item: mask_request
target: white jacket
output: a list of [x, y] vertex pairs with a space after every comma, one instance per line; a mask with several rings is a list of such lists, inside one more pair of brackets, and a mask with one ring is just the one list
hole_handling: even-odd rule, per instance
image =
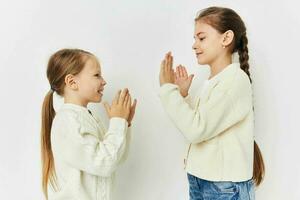
[[252, 91], [251, 84], [247, 75], [244, 71], [240, 69], [239, 63], [232, 63], [210, 80], [206, 90], [198, 97], [195, 105], [187, 103], [189, 101], [181, 96], [177, 85], [171, 84], [165, 84], [161, 86], [160, 91], [161, 100], [166, 111], [176, 126], [190, 143], [185, 161], [185, 168], [187, 172], [200, 178], [211, 181], [233, 181], [235, 182], [248, 180], [252, 178], [253, 168], [254, 141], [253, 130], [254, 126], [252, 96]]
[[126, 120], [121, 118], [111, 118], [110, 121], [108, 131], [106, 131], [100, 120], [91, 114], [87, 108], [74, 104], [64, 103], [58, 111], [53, 121], [51, 132], [51, 142], [57, 178], [58, 191], [54, 191], [48, 184], [48, 192], [49, 200], [110, 200], [113, 183], [113, 178], [114, 172], [122, 160], [124, 160], [127, 153], [130, 134], [128, 131], [128, 125]]

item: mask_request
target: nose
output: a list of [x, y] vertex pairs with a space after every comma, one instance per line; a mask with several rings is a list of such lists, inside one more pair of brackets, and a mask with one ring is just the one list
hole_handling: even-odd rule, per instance
[[107, 84], [105, 80], [103, 79], [102, 85], [105, 86]]
[[195, 50], [196, 50], [196, 42], [194, 42], [192, 46], [192, 49]]

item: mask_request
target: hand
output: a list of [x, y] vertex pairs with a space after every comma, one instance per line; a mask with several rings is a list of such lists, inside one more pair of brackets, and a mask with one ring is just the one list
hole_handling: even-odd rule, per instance
[[136, 98], [131, 106], [130, 111], [130, 113], [128, 119], [128, 126], [131, 126], [131, 123], [133, 118], [135, 114], [135, 110], [137, 102]]
[[109, 118], [118, 117], [123, 118], [128, 121], [129, 116], [130, 112], [131, 102], [131, 97], [129, 93], [128, 89], [124, 89], [123, 91], [119, 90], [112, 102], [112, 104], [110, 107], [109, 105], [106, 101], [104, 104], [104, 106], [106, 110], [106, 112], [109, 117]]
[[184, 97], [186, 97], [188, 94], [189, 89], [191, 85], [194, 75], [195, 74], [192, 74], [188, 76], [188, 74], [185, 67], [181, 65], [180, 65], [176, 67], [175, 80], [175, 84], [178, 85], [180, 92], [180, 94]]
[[172, 67], [173, 67], [173, 58], [171, 54], [171, 52], [170, 52], [166, 54], [165, 58], [162, 62], [161, 64], [160, 75], [159, 74], [160, 80], [160, 86], [166, 83], [174, 83], [175, 79], [175, 75], [174, 71]]

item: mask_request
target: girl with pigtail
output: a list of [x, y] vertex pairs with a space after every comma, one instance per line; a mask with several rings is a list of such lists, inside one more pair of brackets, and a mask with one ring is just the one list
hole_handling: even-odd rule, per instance
[[[104, 86], [107, 84], [102, 75], [101, 68], [97, 58], [92, 53], [79, 49], [61, 49], [52, 55], [49, 60], [47, 70], [47, 77], [50, 85], [50, 89], [44, 99], [42, 110], [41, 141], [42, 171], [42, 186], [46, 199], [53, 200], [65, 200], [69, 199], [88, 200], [111, 200], [114, 174], [120, 163], [125, 160], [128, 153], [128, 149], [130, 136], [130, 127], [135, 112], [136, 100], [132, 101], [128, 88], [119, 91], [116, 95], [111, 105], [104, 103], [105, 109], [110, 119], [107, 131], [99, 118], [88, 109], [87, 105], [91, 102], [101, 102], [103, 94]], [[53, 103], [53, 96], [54, 92], [63, 97], [64, 97], [64, 104], [56, 111], [54, 110]]]

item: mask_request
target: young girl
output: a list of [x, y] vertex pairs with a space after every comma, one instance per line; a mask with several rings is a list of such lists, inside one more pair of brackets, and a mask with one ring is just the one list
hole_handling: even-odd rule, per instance
[[[188, 76], [186, 69], [181, 65], [176, 68], [176, 72], [172, 69], [173, 59], [170, 51], [165, 57], [161, 64], [160, 81], [161, 86], [160, 91], [161, 100], [166, 111], [177, 127], [190, 143], [185, 161], [185, 168], [188, 174], [190, 200], [215, 199], [240, 199], [245, 200], [254, 199], [254, 183], [257, 187], [262, 181], [264, 174], [264, 165], [260, 151], [254, 140], [253, 131], [254, 123], [252, 97], [251, 80], [249, 70], [246, 28], [240, 16], [232, 9], [217, 7], [212, 7], [202, 10], [195, 20], [195, 42], [193, 46], [199, 65], [210, 65], [211, 73], [195, 103], [191, 104], [188, 92], [194, 75]], [[235, 51], [239, 53], [239, 63], [232, 63], [232, 55]]]
[[[90, 53], [79, 49], [63, 49], [52, 55], [48, 63], [47, 76], [51, 88], [44, 100], [42, 110], [41, 148], [42, 156], [42, 182], [43, 190], [47, 199], [64, 200], [68, 199], [89, 200], [107, 200], [111, 199], [111, 190], [114, 172], [127, 153], [129, 136], [129, 128], [135, 112], [136, 100], [132, 103], [128, 88], [118, 92], [111, 105], [105, 103], [106, 112], [110, 118], [109, 129], [106, 131], [100, 120], [86, 107], [89, 102], [100, 102], [102, 97], [103, 90], [106, 83], [101, 74], [101, 69], [96, 57]], [[64, 97], [64, 103], [55, 114], [53, 106], [53, 92]]]

